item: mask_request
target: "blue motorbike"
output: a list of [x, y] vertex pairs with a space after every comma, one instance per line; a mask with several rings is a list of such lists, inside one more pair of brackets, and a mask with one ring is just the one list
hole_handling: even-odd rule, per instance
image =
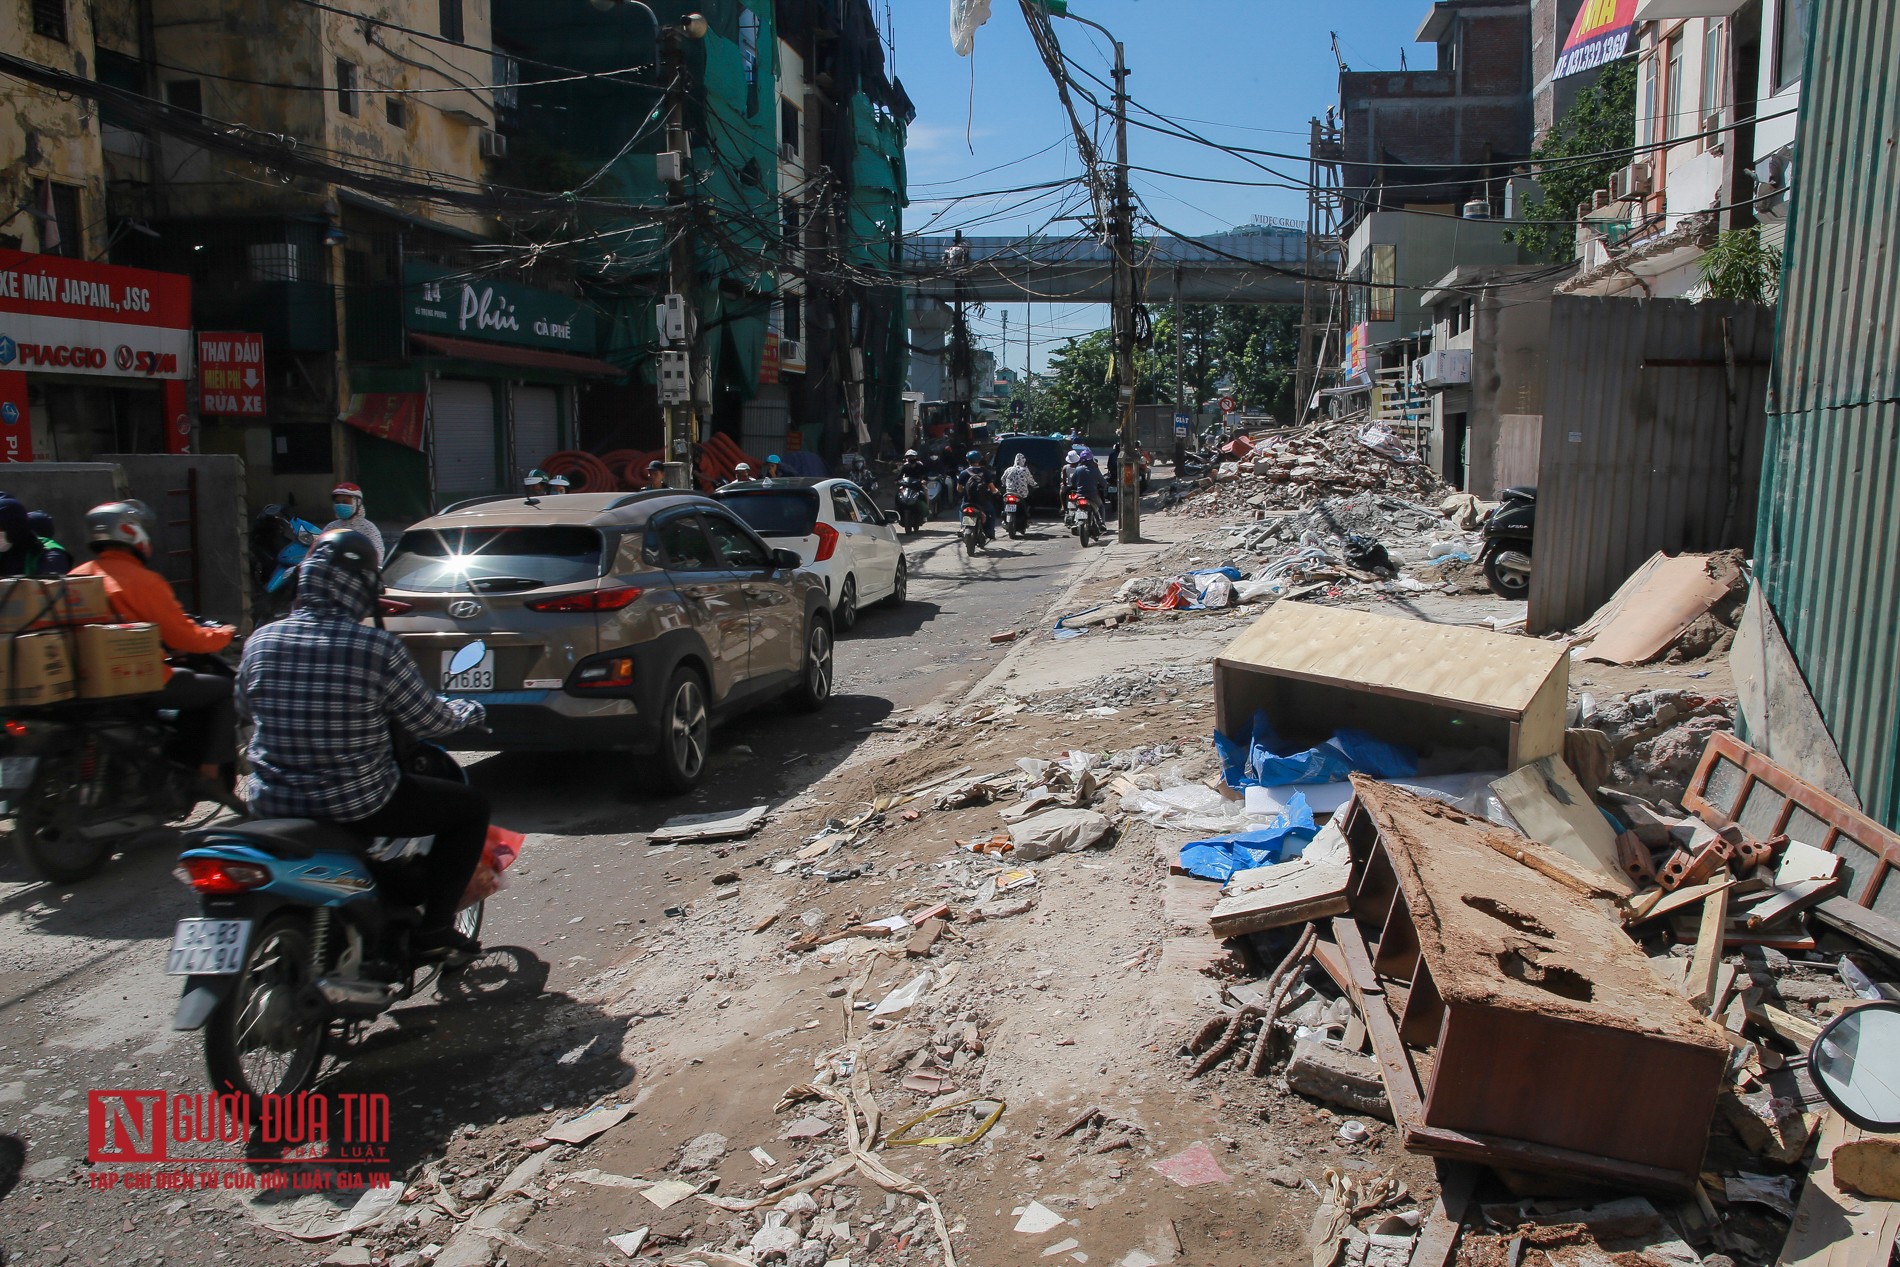
[[[236, 822], [191, 832], [174, 875], [200, 895], [200, 916], [178, 921], [166, 971], [186, 978], [172, 1028], [204, 1031], [206, 1065], [214, 1091], [251, 1097], [294, 1094], [313, 1085], [326, 1054], [342, 1054], [384, 1010], [430, 987], [445, 965], [417, 955], [411, 941], [422, 917], [419, 860], [433, 838], [368, 838], [344, 825], [299, 819]], [[438, 747], [419, 743], [404, 763], [413, 774], [466, 780], [452, 756]], [[455, 928], [472, 939], [480, 933], [484, 903], [478, 901], [460, 911]]]
[[273, 504], [264, 508], [253, 522], [251, 533], [251, 555], [257, 596], [253, 612], [254, 621], [261, 623], [287, 612], [294, 596], [296, 570], [321, 532], [318, 525], [289, 513], [284, 506]]

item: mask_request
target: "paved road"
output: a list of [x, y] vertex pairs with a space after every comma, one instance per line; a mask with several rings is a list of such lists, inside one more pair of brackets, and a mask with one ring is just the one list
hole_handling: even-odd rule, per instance
[[[657, 802], [639, 789], [638, 760], [612, 754], [491, 756], [471, 762], [471, 777], [493, 798], [497, 822], [535, 835], [483, 934], [490, 947], [508, 947], [466, 982], [463, 997], [417, 999], [380, 1026], [365, 1051], [328, 1081], [330, 1092], [385, 1091], [398, 1108], [394, 1142], [398, 1168], [437, 1154], [457, 1126], [501, 1121], [558, 1099], [581, 1103], [631, 1076], [618, 1057], [624, 1024], [562, 993], [619, 958], [629, 944], [666, 921], [668, 857], [648, 855], [642, 834], [676, 813], [782, 802], [835, 768], [875, 730], [982, 677], [1006, 650], [988, 643], [989, 634], [1038, 619], [1084, 556], [1072, 539], [1045, 525], [1023, 543], [1002, 542], [974, 561], [963, 558], [946, 523], [909, 538], [910, 600], [903, 608], [869, 610], [838, 648], [837, 695], [816, 719], [769, 707], [720, 731], [707, 784], [697, 796]], [[113, 1088], [204, 1089], [198, 1039], [167, 1028], [177, 988], [161, 971], [172, 924], [195, 909], [190, 892], [170, 878], [176, 842], [164, 837], [118, 859], [100, 876], [68, 891], [29, 882], [11, 859], [0, 864], [0, 1129], [29, 1139], [29, 1178], [0, 1214], [0, 1247], [30, 1262], [125, 1260], [151, 1255], [285, 1262], [283, 1242], [249, 1242], [240, 1223], [201, 1199], [173, 1210], [161, 1194], [94, 1191], [65, 1179], [85, 1152], [87, 1090]], [[537, 1073], [564, 1062], [572, 1074], [555, 1093]]]

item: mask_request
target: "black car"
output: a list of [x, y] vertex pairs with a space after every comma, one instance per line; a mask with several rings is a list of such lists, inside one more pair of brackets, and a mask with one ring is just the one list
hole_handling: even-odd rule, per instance
[[1061, 474], [1070, 443], [1066, 438], [1023, 434], [1007, 434], [998, 439], [993, 459], [999, 485], [1003, 471], [1012, 466], [1017, 453], [1024, 454], [1037, 482], [1029, 498], [1029, 506], [1053, 511], [1058, 509]]

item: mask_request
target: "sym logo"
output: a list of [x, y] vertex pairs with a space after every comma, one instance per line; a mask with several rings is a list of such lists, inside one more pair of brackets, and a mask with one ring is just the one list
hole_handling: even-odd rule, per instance
[[0, 365], [10, 365], [15, 361], [18, 355], [18, 346], [14, 339], [9, 336], [0, 335]]
[[473, 618], [481, 613], [482, 609], [480, 604], [472, 600], [463, 599], [450, 604], [447, 612], [455, 619], [464, 620]]

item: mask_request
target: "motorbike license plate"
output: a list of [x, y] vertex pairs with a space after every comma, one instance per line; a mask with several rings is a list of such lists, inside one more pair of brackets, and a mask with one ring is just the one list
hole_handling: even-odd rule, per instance
[[0, 758], [0, 790], [23, 790], [30, 788], [37, 771], [39, 760], [37, 756]]
[[451, 672], [451, 664], [455, 652], [442, 652], [441, 691], [445, 693], [489, 692], [495, 690], [495, 653], [491, 650], [473, 667], [458, 673]]
[[198, 919], [181, 919], [176, 926], [166, 970], [169, 975], [235, 975], [242, 968], [252, 924], [250, 920]]

